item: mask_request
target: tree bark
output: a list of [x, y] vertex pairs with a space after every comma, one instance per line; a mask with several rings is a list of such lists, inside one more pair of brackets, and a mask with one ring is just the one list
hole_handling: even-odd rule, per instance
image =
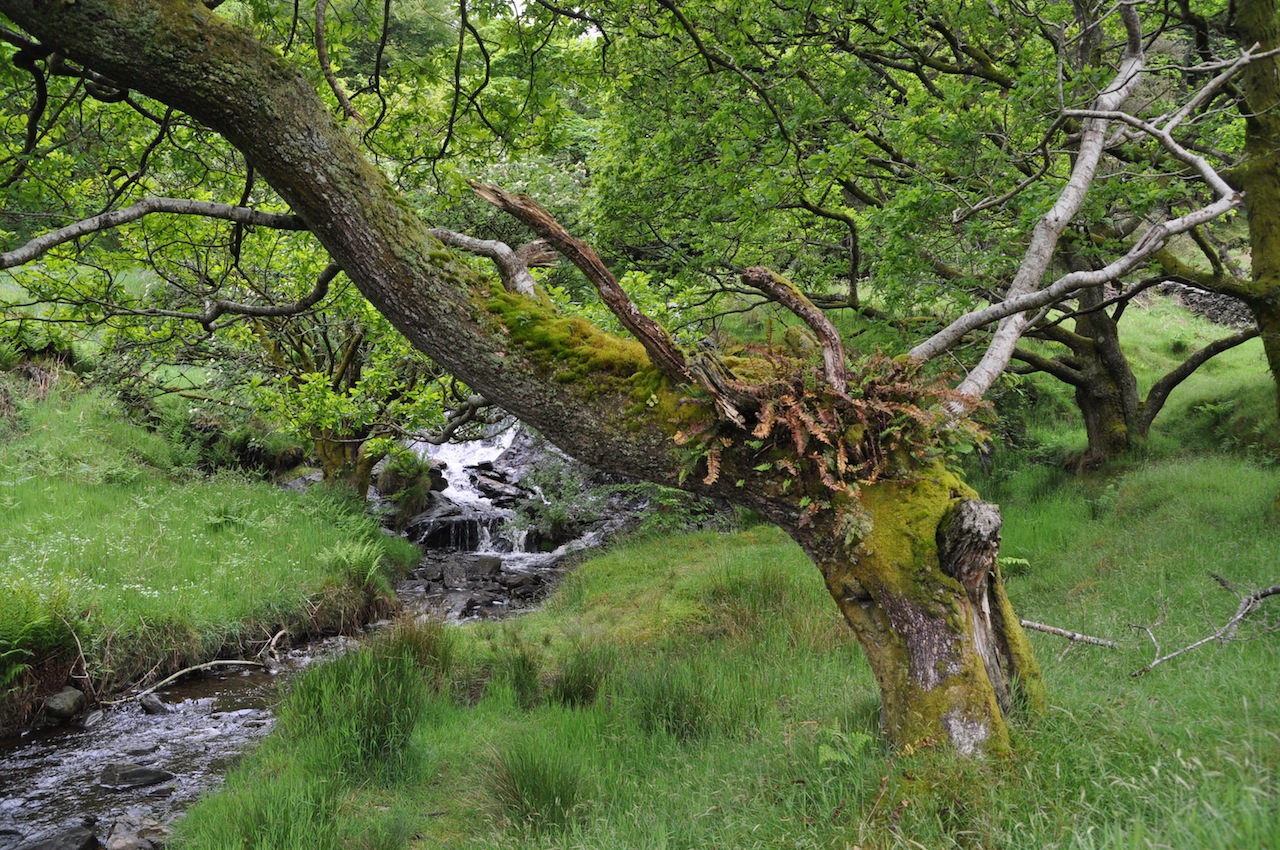
[[[1251, 250], [1251, 278], [1242, 297], [1255, 313], [1271, 373], [1277, 384], [1277, 410], [1280, 411], [1280, 55], [1274, 55], [1249, 65], [1243, 72], [1244, 103], [1240, 106], [1246, 117], [1244, 162], [1237, 174], [1237, 180], [1244, 193], [1244, 204], [1249, 223]], [[1280, 49], [1280, 15], [1276, 0], [1238, 0], [1233, 5], [1235, 16], [1228, 24], [1240, 48], [1247, 49], [1257, 43], [1264, 52]]]
[[862, 488], [856, 510], [864, 511], [866, 532], [851, 538], [838, 510], [825, 511], [802, 527], [775, 506], [758, 506], [789, 532], [821, 570], [827, 587], [866, 653], [882, 694], [882, 723], [887, 737], [901, 746], [946, 742], [963, 755], [1005, 755], [1011, 751], [1005, 717], [1015, 707], [1034, 713], [1045, 709], [1045, 694], [1038, 664], [1005, 592], [996, 557], [1001, 519], [995, 506], [981, 501], [954, 475], [939, 467], [908, 481], [884, 481]]
[[[561, 317], [547, 300], [515, 293], [475, 274], [446, 250], [329, 113], [311, 84], [279, 57], [193, 0], [0, 0], [0, 11], [46, 44], [115, 81], [193, 115], [243, 152], [365, 295], [412, 343], [478, 391], [541, 430], [563, 449], [595, 466], [706, 492], [762, 510], [791, 534], [820, 568], [832, 594], [866, 650], [883, 695], [886, 733], [899, 745], [939, 742], [968, 755], [1003, 754], [1010, 750], [1004, 715], [1017, 683], [1030, 706], [1044, 702], [1039, 673], [995, 567], [990, 511], [967, 532], [951, 531], [946, 562], [939, 555], [939, 532], [974, 495], [942, 467], [927, 467], [835, 497], [797, 447], [798, 483], [762, 465], [746, 434], [718, 421], [713, 405], [654, 364], [638, 342], [610, 336], [580, 319]], [[720, 476], [689, 475], [691, 462], [679, 437], [698, 430], [720, 434]]]

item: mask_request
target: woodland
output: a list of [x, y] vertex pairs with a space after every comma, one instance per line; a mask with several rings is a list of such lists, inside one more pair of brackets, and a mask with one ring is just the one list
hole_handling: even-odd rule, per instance
[[[1018, 729], [1044, 716], [1055, 698], [1006, 586], [1001, 509], [982, 488], [991, 460], [1027, 430], [1017, 405], [1032, 392], [1057, 394], [1083, 438], [1057, 466], [1082, 477], [1139, 464], [1181, 389], [1218, 357], [1247, 350], [1259, 374], [1271, 373], [1264, 421], [1274, 422], [1280, 372], [1280, 15], [1274, 0], [1077, 2], [845, 0], [590, 0], [584, 3], [415, 0], [0, 0], [0, 338], [14, 355], [58, 351], [61, 339], [92, 347], [95, 380], [138, 410], [165, 398], [211, 419], [249, 413], [305, 443], [329, 482], [364, 492], [375, 467], [409, 435], [457, 439], [508, 412], [594, 468], [662, 484], [754, 512], [798, 545], [863, 652], [879, 695], [878, 733], [898, 752], [937, 747], [967, 760], [1017, 760]], [[1139, 377], [1127, 331], [1144, 306], [1175, 291], [1241, 317], [1191, 345], [1170, 326], [1156, 344], [1173, 355], [1157, 375]], [[1279, 590], [1242, 590], [1250, 615]]]

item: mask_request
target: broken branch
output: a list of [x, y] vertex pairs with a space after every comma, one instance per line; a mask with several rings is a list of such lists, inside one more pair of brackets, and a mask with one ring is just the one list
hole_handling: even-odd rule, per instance
[[644, 347], [650, 358], [660, 371], [678, 384], [689, 384], [692, 379], [686, 367], [685, 356], [674, 344], [666, 330], [645, 314], [632, 302], [603, 261], [589, 244], [573, 236], [544, 208], [526, 195], [514, 195], [499, 188], [471, 181], [471, 188], [479, 197], [521, 221], [577, 266], [596, 288], [604, 302], [624, 326]]
[[1234, 639], [1239, 624], [1247, 617], [1256, 610], [1263, 599], [1280, 593], [1280, 583], [1251, 593], [1242, 598], [1235, 612], [1229, 620], [1212, 634], [1178, 650], [1164, 655], [1159, 655], [1151, 662], [1142, 668], [1131, 673], [1131, 677], [1140, 677], [1158, 665], [1189, 652], [1213, 641], [1225, 642]]

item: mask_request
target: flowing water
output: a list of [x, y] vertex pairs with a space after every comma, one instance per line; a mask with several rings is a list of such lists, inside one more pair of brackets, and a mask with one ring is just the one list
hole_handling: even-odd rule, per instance
[[[86, 824], [104, 840], [118, 820], [163, 822], [190, 806], [203, 792], [220, 782], [239, 755], [270, 732], [282, 682], [316, 658], [334, 653], [344, 639], [324, 640], [288, 653], [275, 673], [268, 673], [259, 668], [224, 668], [167, 686], [158, 694], [168, 711], [149, 715], [132, 699], [87, 715], [88, 723], [37, 730], [13, 738], [0, 738], [0, 849], [19, 848]], [[110, 765], [132, 765], [160, 769], [173, 776], [141, 787], [115, 788]]]

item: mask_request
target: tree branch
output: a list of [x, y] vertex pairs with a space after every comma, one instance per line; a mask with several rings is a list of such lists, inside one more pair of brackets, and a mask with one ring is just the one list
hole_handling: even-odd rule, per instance
[[1145, 423], [1149, 425], [1159, 413], [1172, 390], [1210, 359], [1259, 335], [1259, 328], [1253, 327], [1241, 331], [1231, 336], [1220, 339], [1202, 348], [1190, 356], [1182, 363], [1157, 381], [1151, 388], [1143, 405], [1142, 416]]
[[741, 278], [743, 283], [760, 291], [789, 310], [807, 324], [815, 332], [823, 352], [824, 374], [829, 385], [839, 394], [844, 395], [847, 389], [847, 371], [843, 346], [839, 332], [823, 312], [804, 296], [791, 281], [767, 268], [753, 267], [743, 271]]
[[[443, 228], [434, 228], [431, 232], [446, 245], [491, 259], [497, 268], [504, 287], [507, 291], [529, 296], [533, 296], [535, 282], [529, 270], [528, 265], [547, 265], [546, 258], [537, 253], [535, 241], [515, 251], [506, 243], [495, 240], [485, 240], [459, 233]], [[533, 258], [526, 260], [526, 256]]]
[[1022, 619], [1020, 623], [1023, 628], [1041, 632], [1065, 638], [1073, 642], [1078, 642], [1101, 646], [1112, 649], [1118, 648], [1117, 644], [1112, 640], [1090, 636], [1081, 633]]
[[1147, 665], [1131, 673], [1131, 677], [1139, 677], [1149, 672], [1158, 665], [1189, 652], [1213, 641], [1220, 640], [1224, 642], [1233, 639], [1237, 628], [1242, 621], [1257, 609], [1262, 600], [1280, 593], [1280, 585], [1273, 585], [1249, 594], [1242, 598], [1235, 612], [1229, 620], [1212, 634], [1178, 650], [1164, 655], [1159, 655]]
[[473, 191], [481, 198], [526, 224], [578, 267], [593, 284], [606, 304], [623, 325], [643, 346], [654, 364], [666, 375], [678, 384], [687, 384], [691, 382], [684, 355], [675, 345], [666, 331], [632, 302], [611, 272], [590, 245], [572, 236], [547, 210], [525, 195], [514, 195], [496, 187], [470, 181]]
[[[1081, 207], [1095, 176], [1105, 144], [1107, 121], [1090, 117], [1085, 121], [1072, 171], [1056, 202], [1037, 224], [1016, 275], [1008, 290], [1005, 304], [1025, 297], [1034, 296], [1053, 257], [1060, 235]], [[1052, 298], [1003, 314], [984, 356], [956, 389], [970, 407], [983, 396], [1007, 365], [1019, 338], [1030, 320], [1022, 311], [1041, 307], [1057, 299]], [[1122, 2], [1120, 9], [1127, 36], [1126, 49], [1118, 70], [1111, 82], [1095, 99], [1093, 107], [1105, 111], [1116, 110], [1124, 103], [1141, 78], [1145, 62], [1140, 22], [1132, 2]], [[927, 361], [958, 341], [968, 330], [957, 333], [960, 320], [911, 351], [911, 358]], [[997, 317], [992, 317], [973, 326], [978, 327]]]
[[0, 269], [12, 268], [36, 259], [55, 247], [81, 237], [136, 221], [152, 213], [166, 213], [184, 215], [195, 215], [284, 230], [299, 231], [308, 229], [301, 219], [295, 215], [267, 213], [255, 209], [211, 202], [169, 198], [148, 198], [122, 209], [87, 218], [31, 240], [19, 248], [0, 254]]
[[256, 305], [220, 299], [207, 302], [205, 310], [200, 313], [153, 308], [139, 309], [122, 308], [116, 305], [98, 303], [111, 315], [128, 315], [144, 317], [171, 318], [196, 322], [211, 333], [218, 329], [217, 319], [226, 314], [242, 315], [263, 318], [295, 315], [310, 309], [327, 295], [331, 283], [342, 270], [336, 263], [331, 263], [321, 272], [312, 291], [297, 302], [275, 305]]

